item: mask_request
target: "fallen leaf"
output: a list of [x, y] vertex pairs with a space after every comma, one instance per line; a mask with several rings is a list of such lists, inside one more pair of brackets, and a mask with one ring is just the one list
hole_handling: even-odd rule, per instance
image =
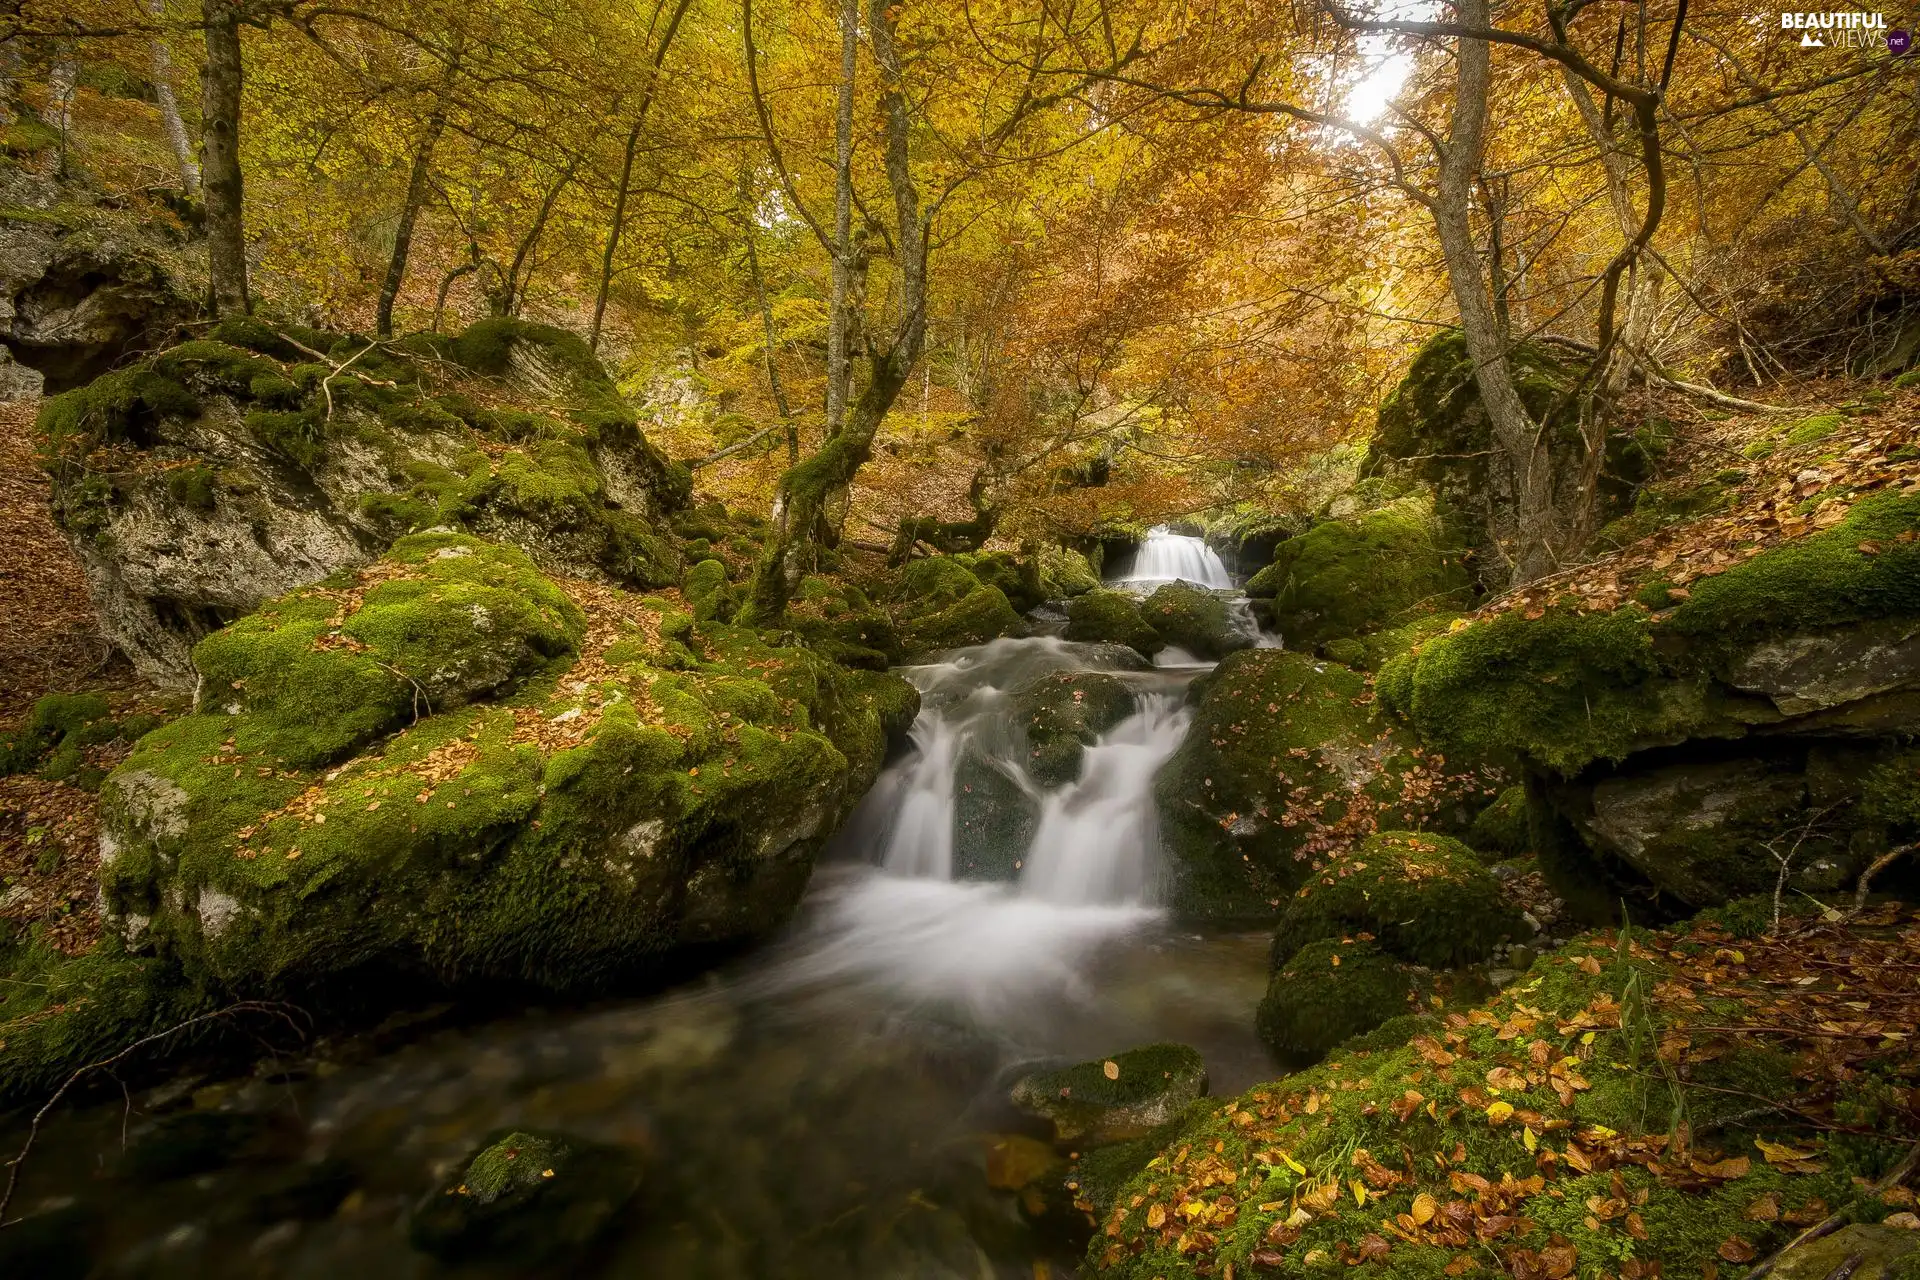
[[1416, 1224], [1423, 1226], [1432, 1220], [1439, 1208], [1433, 1196], [1423, 1192], [1416, 1196], [1410, 1210], [1411, 1216]]
[[1107, 1060], [1103, 1064], [1102, 1070], [1105, 1077], [1109, 1080], [1118, 1080], [1120, 1073], [1120, 1069], [1117, 1063], [1111, 1060]]
[[1720, 1244], [1716, 1252], [1719, 1258], [1730, 1263], [1744, 1263], [1752, 1261], [1757, 1255], [1755, 1248], [1746, 1240], [1738, 1236], [1730, 1236]]

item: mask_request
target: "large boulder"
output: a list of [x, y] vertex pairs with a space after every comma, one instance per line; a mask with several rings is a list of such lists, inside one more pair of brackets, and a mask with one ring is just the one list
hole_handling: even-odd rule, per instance
[[892, 615], [899, 631], [901, 647], [910, 658], [926, 658], [943, 651], [980, 644], [1006, 636], [1025, 636], [1028, 628], [1001, 588], [985, 582], [968, 566], [973, 557], [941, 556], [912, 561], [896, 581], [892, 593]]
[[[1686, 592], [1641, 591], [1660, 608], [1639, 601], [1592, 611], [1571, 602], [1508, 611], [1431, 636], [1384, 664], [1376, 684], [1381, 698], [1428, 742], [1451, 754], [1504, 749], [1521, 757], [1541, 801], [1530, 830], [1557, 891], [1600, 904], [1625, 894], [1695, 909], [1773, 887], [1782, 869], [1775, 855], [1791, 852], [1789, 883], [1812, 891], [1848, 881], [1888, 840], [1888, 824], [1859, 805], [1862, 778], [1920, 725], [1920, 498], [1883, 492], [1861, 499], [1843, 520], [1694, 581]], [[1568, 852], [1581, 843], [1600, 881], [1582, 884]]]
[[[1422, 482], [1433, 490], [1442, 509], [1460, 518], [1475, 552], [1470, 561], [1483, 586], [1496, 590], [1505, 588], [1510, 565], [1503, 548], [1515, 545], [1517, 529], [1516, 485], [1504, 455], [1494, 446], [1464, 337], [1458, 329], [1442, 330], [1423, 345], [1402, 382], [1383, 400], [1361, 474], [1403, 483]], [[1582, 375], [1578, 360], [1561, 348], [1523, 340], [1510, 349], [1508, 363], [1519, 398], [1534, 421], [1541, 424], [1557, 491], [1586, 482], [1582, 403], [1573, 395]], [[1603, 520], [1629, 507], [1635, 486], [1646, 480], [1665, 442], [1659, 429], [1611, 432], [1598, 482], [1597, 505]]]
[[1463, 549], [1434, 511], [1430, 499], [1408, 495], [1350, 518], [1325, 521], [1277, 546], [1272, 562], [1249, 581], [1249, 594], [1271, 599], [1273, 624], [1290, 646], [1309, 649], [1416, 622], [1420, 617], [1459, 607], [1466, 602], [1471, 581], [1464, 564]]
[[416, 359], [400, 346], [235, 318], [216, 326], [211, 337], [174, 347], [46, 402], [38, 422], [53, 478], [55, 517], [76, 549], [107, 634], [150, 679], [177, 686], [195, 678], [188, 651], [199, 638], [279, 595], [367, 562], [398, 535], [438, 525], [517, 545], [549, 570], [630, 586], [677, 585], [681, 555], [658, 521], [684, 499], [684, 478], [647, 442], [597, 362], [567, 385], [564, 408], [549, 412], [486, 410], [458, 392], [435, 398], [418, 389], [447, 364]]
[[953, 876], [958, 879], [1009, 882], [1017, 880], [1039, 824], [1041, 813], [1040, 800], [1019, 780], [1014, 770], [974, 745], [964, 752], [956, 769], [954, 783]]
[[1234, 653], [1192, 687], [1197, 704], [1193, 726], [1155, 783], [1164, 843], [1174, 863], [1173, 904], [1182, 914], [1201, 919], [1272, 921], [1305, 877], [1329, 857], [1380, 828], [1416, 826], [1455, 792], [1479, 789], [1479, 778], [1446, 773], [1445, 760], [1423, 754], [1410, 738], [1376, 713], [1366, 677], [1344, 667], [1294, 651], [1256, 650]]
[[1250, 631], [1236, 625], [1224, 598], [1212, 591], [1182, 581], [1159, 586], [1140, 606], [1141, 616], [1167, 644], [1183, 649], [1203, 659], [1216, 660], [1234, 651], [1253, 647], [1255, 640]]
[[1294, 1066], [1316, 1061], [1344, 1040], [1375, 1029], [1391, 1019], [1411, 1012], [1417, 985], [1411, 969], [1369, 941], [1335, 936], [1308, 942], [1276, 965], [1255, 1022], [1261, 1037], [1281, 1060]]
[[80, 183], [57, 183], [11, 165], [0, 167], [0, 328], [0, 401], [43, 390], [54, 394], [80, 385], [113, 367], [129, 352], [164, 345], [196, 314], [205, 291], [205, 258], [183, 224], [168, 210], [136, 200], [110, 207]]
[[1028, 773], [1043, 786], [1058, 786], [1078, 778], [1085, 748], [1132, 713], [1136, 702], [1131, 689], [1121, 680], [1105, 672], [1066, 672], [1042, 676], [1013, 692], [1014, 707], [1024, 729], [1029, 747]]
[[1138, 601], [1125, 593], [1106, 589], [1094, 589], [1081, 594], [1072, 600], [1068, 608], [1069, 623], [1064, 633], [1068, 640], [1126, 645], [1143, 656], [1150, 658], [1167, 644], [1156, 629], [1144, 618]]
[[582, 585], [566, 595], [517, 551], [449, 532], [404, 538], [387, 558], [286, 597], [195, 646], [201, 694], [196, 711], [146, 736], [102, 788], [102, 893], [111, 926], [125, 947], [166, 958], [201, 990], [293, 990], [393, 970], [587, 989], [684, 953], [760, 938], [789, 918], [808, 880], [815, 852], [877, 774], [889, 743], [913, 719], [918, 696], [896, 676], [846, 669], [748, 630], [696, 622], [671, 600]]
[[1294, 893], [1275, 931], [1272, 950], [1276, 962], [1291, 956], [1309, 944], [1350, 935], [1368, 934], [1388, 955], [1438, 970], [1486, 961], [1500, 942], [1519, 939], [1527, 933], [1516, 909], [1505, 900], [1500, 885], [1469, 848], [1448, 837], [1429, 832], [1380, 832], [1331, 857]]

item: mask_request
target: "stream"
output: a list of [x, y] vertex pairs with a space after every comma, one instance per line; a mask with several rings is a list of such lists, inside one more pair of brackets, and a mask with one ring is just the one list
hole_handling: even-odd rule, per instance
[[[1208, 667], [1176, 651], [1151, 668], [1112, 649], [1041, 636], [963, 649], [902, 672], [924, 695], [909, 749], [889, 767], [822, 859], [799, 915], [779, 939], [717, 971], [646, 998], [538, 1009], [467, 1025], [426, 1020], [411, 1034], [353, 1037], [235, 1081], [175, 1084], [59, 1114], [42, 1130], [13, 1209], [68, 1222], [88, 1254], [70, 1274], [121, 1277], [403, 1278], [516, 1272], [450, 1271], [408, 1245], [408, 1214], [488, 1134], [508, 1127], [553, 1129], [646, 1152], [646, 1182], [609, 1244], [571, 1276], [841, 1279], [1071, 1276], [1078, 1260], [1072, 1242], [1024, 1219], [1012, 1195], [989, 1186], [988, 1153], [999, 1134], [1042, 1134], [1006, 1102], [1009, 1084], [1027, 1071], [1168, 1039], [1192, 1044], [1205, 1055], [1214, 1094], [1231, 1094], [1276, 1073], [1252, 1026], [1267, 974], [1266, 934], [1201, 936], [1171, 924], [1157, 906], [1162, 875], [1151, 782], [1188, 727], [1185, 687]], [[1048, 791], [1027, 776], [1009, 692], [1043, 674], [1109, 670], [1130, 686], [1134, 711], [1086, 750], [1078, 779]], [[968, 753], [989, 761], [1038, 803], [1040, 818], [1014, 884], [955, 879], [956, 775]], [[1141, 592], [1175, 578], [1230, 589], [1227, 570], [1201, 540], [1155, 530], [1114, 585]], [[211, 1155], [155, 1172], [136, 1159], [185, 1114], [222, 1136]]]

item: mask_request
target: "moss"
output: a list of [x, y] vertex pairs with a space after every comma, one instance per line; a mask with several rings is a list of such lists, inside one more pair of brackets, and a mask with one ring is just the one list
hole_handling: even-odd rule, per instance
[[1276, 968], [1256, 1016], [1260, 1037], [1283, 1061], [1297, 1063], [1316, 1061], [1340, 1043], [1407, 1013], [1416, 988], [1408, 970], [1371, 943], [1334, 937], [1310, 942], [1289, 955], [1287, 962]]
[[22, 114], [7, 123], [0, 133], [0, 149], [12, 156], [29, 156], [56, 148], [60, 142], [59, 130], [34, 117]]
[[166, 483], [168, 495], [175, 503], [187, 509], [204, 514], [213, 511], [217, 504], [216, 476], [212, 469], [204, 464], [195, 463], [169, 470]]
[[965, 563], [955, 557], [939, 556], [912, 561], [904, 569], [892, 594], [894, 599], [901, 601], [912, 615], [937, 612], [958, 603], [984, 584]]
[[1029, 746], [1028, 773], [1043, 786], [1054, 787], [1078, 778], [1084, 749], [1134, 711], [1134, 696], [1128, 686], [1110, 674], [1094, 672], [1045, 675], [1014, 691], [1015, 714], [1021, 719]]
[[1840, 414], [1817, 414], [1804, 419], [1787, 428], [1784, 434], [1784, 444], [1788, 447], [1798, 447], [1819, 442], [1826, 439], [1845, 426], [1846, 418]]
[[735, 606], [735, 601], [729, 588], [726, 564], [714, 559], [703, 559], [688, 569], [682, 583], [682, 591], [694, 609], [694, 616], [697, 621], [729, 620]]
[[1017, 612], [1024, 613], [1044, 602], [1049, 596], [1042, 579], [1040, 563], [1035, 557], [1022, 558], [1005, 551], [956, 555], [954, 559], [967, 567], [979, 582], [1000, 589]]
[[1163, 1126], [1206, 1092], [1207, 1076], [1203, 1059], [1196, 1049], [1177, 1043], [1156, 1043], [1115, 1054], [1111, 1058], [1080, 1063], [1063, 1069], [1033, 1074], [1018, 1081], [1011, 1092], [1016, 1105], [1052, 1120], [1059, 1140], [1100, 1143], [1135, 1139]]
[[1167, 643], [1206, 659], [1217, 659], [1232, 651], [1252, 647], [1253, 638], [1233, 628], [1224, 600], [1210, 591], [1177, 581], [1157, 588], [1140, 606], [1141, 618]]
[[443, 1263], [458, 1264], [483, 1259], [490, 1264], [544, 1270], [576, 1264], [614, 1225], [641, 1185], [643, 1167], [637, 1153], [557, 1134], [519, 1130], [493, 1134], [451, 1183], [426, 1197], [410, 1215], [409, 1242]]
[[1046, 598], [1054, 600], [1067, 599], [1098, 589], [1101, 585], [1100, 578], [1085, 555], [1073, 548], [1050, 545], [1042, 548], [1039, 554], [1039, 572], [1042, 591]]
[[1375, 716], [1364, 676], [1293, 651], [1253, 650], [1231, 655], [1192, 687], [1198, 700], [1192, 729], [1154, 783], [1163, 840], [1175, 863], [1173, 904], [1183, 915], [1211, 919], [1272, 920], [1319, 857], [1373, 830], [1379, 822], [1398, 827], [1419, 822], [1446, 788], [1426, 785], [1409, 794], [1406, 784], [1413, 771], [1428, 769], [1409, 744]]
[[298, 768], [312, 768], [343, 757], [402, 723], [485, 695], [573, 650], [585, 626], [577, 606], [536, 572], [522, 553], [457, 534], [419, 534], [400, 540], [390, 552], [391, 576], [383, 574], [348, 608], [327, 588], [294, 593], [200, 642], [193, 656], [214, 711], [246, 716], [238, 748]]
[[160, 958], [130, 955], [111, 936], [84, 955], [70, 958], [33, 939], [0, 960], [0, 1102], [44, 1098], [77, 1069], [115, 1052], [142, 1036], [199, 1012], [205, 1001]]
[[1277, 545], [1273, 561], [1247, 584], [1250, 595], [1273, 598], [1275, 624], [1290, 645], [1308, 649], [1334, 639], [1359, 636], [1409, 622], [1422, 614], [1457, 608], [1468, 598], [1469, 578], [1463, 563], [1464, 552], [1435, 516], [1430, 501], [1410, 496], [1348, 520], [1328, 521]]
[[103, 375], [87, 384], [51, 398], [41, 406], [36, 429], [52, 454], [82, 456], [101, 444], [122, 442], [141, 438], [158, 418], [191, 417], [200, 411], [200, 399], [178, 380], [145, 365], [137, 365]]
[[905, 654], [894, 621], [874, 606], [863, 590], [839, 579], [813, 575], [804, 579], [789, 604], [787, 624], [818, 652], [835, 662], [872, 670], [884, 670], [902, 660]]
[[1524, 856], [1530, 850], [1527, 804], [1524, 786], [1516, 785], [1502, 790], [1496, 798], [1474, 818], [1468, 840], [1473, 849], [1496, 858], [1512, 858]]
[[507, 373], [515, 344], [524, 343], [534, 348], [583, 385], [599, 387], [611, 387], [605, 369], [583, 339], [563, 329], [510, 317], [487, 317], [473, 323], [451, 342], [450, 355], [457, 362], [477, 372], [497, 376]]
[[310, 408], [296, 411], [256, 410], [247, 413], [243, 419], [244, 428], [265, 447], [298, 466], [311, 471], [323, 466], [327, 456], [324, 419]]
[[1026, 625], [997, 587], [979, 587], [955, 604], [935, 612], [920, 614], [910, 619], [902, 629], [902, 643], [910, 653], [927, 654], [959, 647], [981, 644], [1005, 636], [1020, 636], [1026, 633]]
[[1096, 588], [1073, 599], [1068, 608], [1069, 622], [1064, 637], [1074, 641], [1124, 644], [1149, 658], [1165, 646], [1166, 642], [1143, 616], [1137, 601], [1124, 593]]
[[1276, 930], [1273, 945], [1276, 962], [1313, 942], [1355, 934], [1371, 934], [1385, 953], [1431, 968], [1449, 968], [1485, 961], [1499, 942], [1520, 937], [1524, 931], [1517, 911], [1506, 902], [1499, 885], [1469, 848], [1443, 835], [1409, 832], [1381, 832], [1328, 859], [1292, 896]]
[[92, 762], [88, 750], [117, 743], [130, 743], [159, 725], [164, 717], [150, 712], [116, 713], [105, 697], [96, 693], [47, 695], [36, 702], [25, 724], [13, 734], [0, 739], [0, 774], [36, 772], [46, 780], [66, 782], [87, 790], [97, 789], [106, 771]]

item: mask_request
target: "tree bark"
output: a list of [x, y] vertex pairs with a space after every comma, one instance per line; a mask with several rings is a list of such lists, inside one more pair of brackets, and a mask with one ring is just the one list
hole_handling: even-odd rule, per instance
[[547, 192], [532, 224], [518, 246], [507, 273], [508, 314], [518, 314], [532, 273], [532, 254], [543, 234], [559, 195], [571, 181], [579, 160], [577, 154], [570, 161]]
[[667, 27], [655, 52], [636, 115], [625, 142], [622, 170], [618, 184], [613, 215], [604, 249], [602, 266], [589, 338], [589, 348], [597, 351], [605, 309], [609, 296], [614, 262], [622, 234], [638, 145], [654, 97], [660, 71], [682, 20], [690, 4], [690, 0], [678, 0]]
[[[1551, 461], [1540, 432], [1517, 394], [1497, 318], [1484, 283], [1479, 251], [1471, 230], [1472, 187], [1479, 174], [1485, 142], [1490, 74], [1489, 43], [1483, 39], [1457, 39], [1455, 100], [1449, 136], [1441, 152], [1436, 194], [1431, 209], [1481, 400], [1495, 445], [1509, 466], [1515, 491], [1516, 516], [1513, 546], [1507, 550], [1514, 585], [1529, 582], [1557, 568]], [[1469, 28], [1486, 28], [1489, 20], [1487, 0], [1459, 0], [1459, 22]]]
[[868, 351], [869, 381], [850, 404], [843, 428], [810, 457], [784, 474], [777, 488], [770, 537], [756, 570], [745, 615], [754, 625], [776, 625], [784, 615], [790, 594], [813, 563], [817, 533], [836, 506], [843, 504], [856, 473], [870, 456], [874, 438], [921, 356], [925, 340], [928, 241], [909, 155], [910, 118], [894, 31], [897, 13], [892, 0], [868, 0], [867, 26], [882, 87], [881, 110], [885, 133], [884, 167], [893, 199], [894, 241], [900, 276], [900, 308], [885, 346]]
[[238, 0], [201, 0], [207, 60], [203, 80], [203, 121], [201, 167], [205, 198], [209, 269], [209, 310], [214, 316], [250, 310], [244, 228], [244, 187], [239, 151], [244, 73], [240, 32], [241, 9]]
[[49, 81], [49, 94], [54, 126], [58, 134], [58, 174], [64, 178], [70, 174], [70, 137], [78, 71], [77, 61], [70, 44], [63, 42], [50, 70]]
[[750, 211], [745, 236], [750, 275], [762, 321], [764, 367], [777, 412], [785, 431], [789, 468], [799, 462], [799, 444], [798, 425], [793, 416], [779, 376], [776, 357], [778, 344], [769, 298], [758, 256]]
[[839, 20], [842, 47], [835, 120], [835, 197], [827, 361], [826, 433], [829, 439], [839, 434], [843, 427], [851, 391], [851, 300], [852, 118], [857, 70], [858, 0], [840, 0]]
[[[173, 87], [173, 73], [170, 50], [163, 36], [156, 34], [150, 41], [150, 69], [163, 128], [181, 179], [183, 191], [190, 197], [198, 194], [200, 189], [200, 173]], [[164, 17], [164, 0], [147, 0], [145, 9], [157, 22]]]
[[428, 119], [413, 158], [407, 191], [396, 230], [394, 247], [378, 299], [376, 315], [376, 335], [382, 338], [392, 337], [393, 329], [393, 309], [405, 277], [418, 215], [426, 200], [431, 179], [432, 157], [446, 123], [445, 103], [438, 103]]

